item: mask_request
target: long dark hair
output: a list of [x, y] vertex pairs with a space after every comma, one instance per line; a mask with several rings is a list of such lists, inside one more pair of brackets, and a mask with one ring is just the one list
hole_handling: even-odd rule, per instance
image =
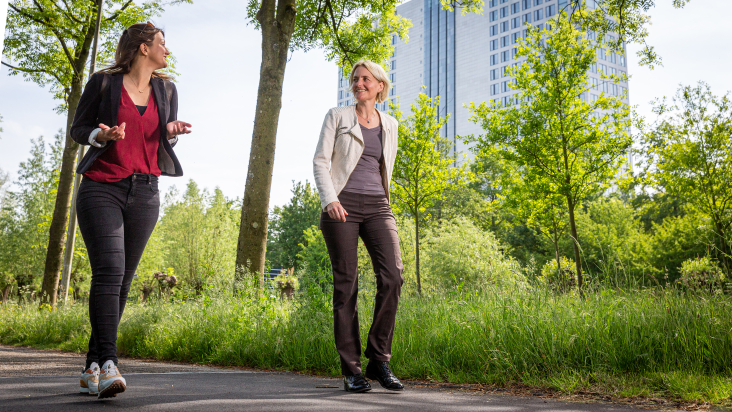
[[[144, 43], [151, 47], [157, 33], [162, 33], [165, 37], [164, 30], [157, 28], [150, 22], [135, 24], [124, 30], [121, 36], [115, 53], [113, 65], [100, 71], [108, 74], [119, 73], [126, 74], [130, 72], [132, 63], [137, 56], [140, 48], [140, 45]], [[171, 80], [171, 76], [159, 71], [154, 71], [152, 76], [167, 80]]]

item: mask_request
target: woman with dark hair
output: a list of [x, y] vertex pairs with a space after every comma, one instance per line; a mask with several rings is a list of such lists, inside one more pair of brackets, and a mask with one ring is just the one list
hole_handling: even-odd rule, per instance
[[177, 91], [169, 77], [158, 70], [166, 68], [168, 52], [163, 31], [149, 23], [131, 25], [122, 33], [115, 55], [115, 64], [93, 75], [84, 89], [70, 132], [71, 137], [80, 144], [92, 146], [77, 168], [77, 173], [84, 175], [77, 196], [78, 223], [87, 249], [92, 272], [89, 306], [91, 329], [86, 365], [81, 375], [80, 391], [104, 398], [115, 396], [126, 389], [126, 382], [117, 368], [116, 344], [118, 327], [126, 302], [132, 280], [146, 244], [158, 220], [160, 203], [158, 180], [159, 175], [182, 176], [182, 170], [173, 150], [178, 135], [190, 133], [190, 124], [177, 120]]
[[[320, 225], [332, 264], [334, 289], [333, 303], [335, 343], [340, 356], [345, 390], [351, 392], [367, 392], [372, 388], [365, 378], [377, 380], [384, 389], [399, 391], [404, 387], [390, 369], [392, 341], [399, 298], [403, 282], [399, 240], [395, 220], [389, 204], [389, 186], [397, 150], [398, 122], [391, 116], [376, 109], [375, 104], [383, 101], [388, 97], [390, 82], [382, 66], [363, 59], [355, 64], [349, 78], [349, 87], [357, 102], [354, 106], [332, 108], [325, 117], [314, 159], [314, 175], [323, 208]], [[357, 307], [358, 285], [358, 263], [357, 249], [361, 236], [371, 258], [377, 284], [372, 325], [369, 332], [365, 354], [369, 361], [363, 375], [361, 365], [361, 343]]]

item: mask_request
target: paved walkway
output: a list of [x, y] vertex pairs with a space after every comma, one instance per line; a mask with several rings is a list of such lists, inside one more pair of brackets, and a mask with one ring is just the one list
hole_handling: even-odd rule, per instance
[[382, 411], [426, 412], [431, 411], [509, 411], [513, 412], [544, 411], [568, 412], [573, 411], [601, 412], [638, 410], [627, 406], [602, 403], [568, 403], [540, 397], [525, 397], [441, 388], [428, 388], [409, 382], [405, 391], [400, 393], [389, 392], [377, 386], [370, 393], [350, 394], [343, 391], [341, 379], [317, 377], [290, 373], [280, 373], [121, 359], [119, 366], [128, 383], [128, 390], [117, 397], [100, 401], [93, 396], [78, 393], [78, 377], [85, 358], [81, 355], [14, 347], [0, 346], [0, 411], [75, 411], [104, 408], [153, 411], [209, 410], [224, 411]]

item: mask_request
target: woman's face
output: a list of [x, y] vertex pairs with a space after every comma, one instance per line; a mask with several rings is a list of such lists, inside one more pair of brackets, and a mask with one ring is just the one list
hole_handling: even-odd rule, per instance
[[155, 68], [156, 70], [159, 69], [166, 68], [168, 64], [166, 58], [170, 54], [168, 50], [165, 45], [165, 39], [162, 32], [158, 32], [155, 36], [151, 46], [141, 45], [142, 51], [147, 46], [147, 57], [150, 62]]
[[352, 89], [355, 99], [360, 102], [364, 102], [372, 100], [376, 100], [377, 95], [383, 90], [385, 86], [383, 82], [377, 81], [369, 70], [363, 66], [359, 66], [353, 74], [353, 84]]

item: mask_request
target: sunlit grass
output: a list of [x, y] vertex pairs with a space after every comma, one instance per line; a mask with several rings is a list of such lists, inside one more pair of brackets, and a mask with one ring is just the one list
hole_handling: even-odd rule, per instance
[[[402, 296], [394, 339], [393, 368], [399, 377], [461, 383], [483, 383], [495, 385], [525, 384], [570, 393], [592, 391], [619, 397], [665, 397], [679, 400], [727, 403], [732, 395], [732, 300], [729, 296], [686, 296], [676, 291], [644, 291], [624, 292], [604, 290], [587, 294], [584, 298], [574, 295], [556, 295], [541, 291], [500, 291], [452, 294], [424, 297]], [[182, 303], [129, 304], [121, 325], [118, 343], [120, 352], [131, 356], [223, 365], [238, 365], [339, 375], [339, 360], [333, 340], [330, 297], [324, 296], [285, 303], [272, 299], [204, 299]], [[34, 306], [0, 305], [0, 339], [1, 343], [85, 351], [89, 330], [86, 308], [80, 305], [57, 311], [39, 310]], [[359, 310], [364, 344], [371, 318], [373, 299], [362, 295]]]

